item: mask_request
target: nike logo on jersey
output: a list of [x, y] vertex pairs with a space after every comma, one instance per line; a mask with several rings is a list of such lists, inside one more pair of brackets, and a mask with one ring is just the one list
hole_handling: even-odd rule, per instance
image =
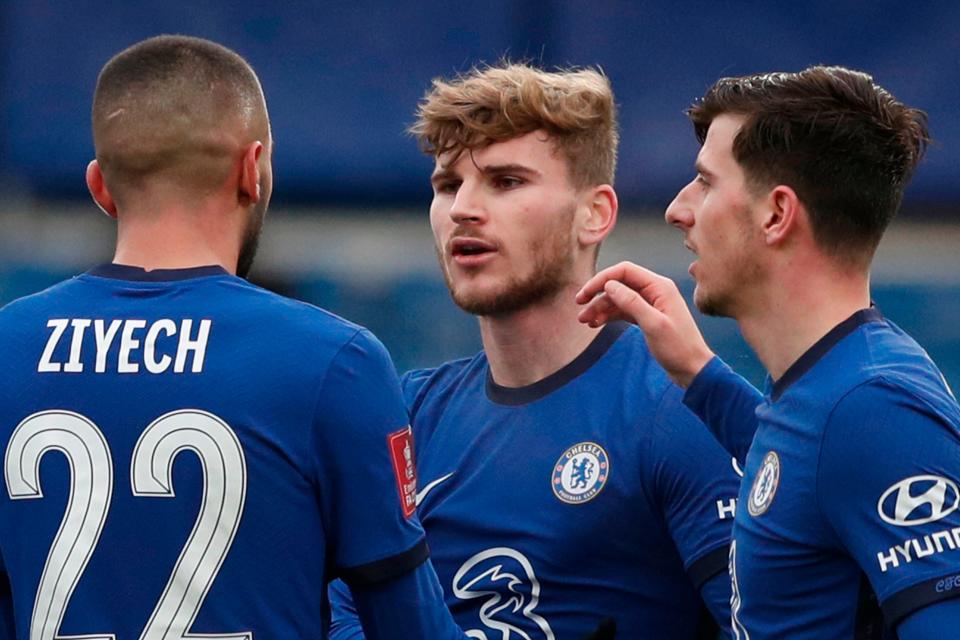
[[424, 486], [421, 491], [417, 492], [416, 497], [416, 505], [419, 506], [429, 492], [437, 486], [450, 478], [453, 475], [452, 471], [451, 473], [436, 479]]

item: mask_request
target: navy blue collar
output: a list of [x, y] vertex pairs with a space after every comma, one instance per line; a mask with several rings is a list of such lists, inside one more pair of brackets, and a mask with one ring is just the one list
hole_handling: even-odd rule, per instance
[[225, 269], [218, 265], [212, 265], [180, 269], [157, 269], [148, 271], [140, 267], [111, 263], [107, 263], [96, 266], [87, 271], [87, 275], [120, 280], [147, 282], [159, 282], [178, 281], [202, 277], [230, 275]]
[[874, 306], [860, 310], [836, 326], [820, 339], [789, 367], [779, 379], [773, 383], [771, 396], [773, 401], [777, 401], [791, 384], [797, 381], [834, 347], [840, 341], [862, 325], [873, 322], [879, 322], [883, 320], [882, 313]]
[[567, 365], [550, 375], [532, 384], [521, 387], [507, 387], [499, 385], [493, 380], [491, 371], [488, 366], [486, 380], [486, 393], [489, 400], [498, 404], [516, 406], [536, 401], [548, 395], [584, 373], [602, 357], [630, 325], [626, 322], [618, 321], [606, 325], [583, 352]]

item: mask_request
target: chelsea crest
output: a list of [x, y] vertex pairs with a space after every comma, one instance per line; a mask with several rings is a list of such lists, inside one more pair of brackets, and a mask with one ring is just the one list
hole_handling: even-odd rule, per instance
[[775, 496], [780, 480], [780, 459], [776, 452], [770, 451], [766, 455], [759, 471], [754, 481], [748, 500], [748, 512], [755, 517], [761, 515], [768, 510]]
[[598, 444], [591, 442], [583, 442], [566, 449], [554, 466], [552, 476], [552, 489], [557, 498], [568, 504], [581, 504], [592, 500], [605, 486], [610, 474], [610, 462], [606, 451]]

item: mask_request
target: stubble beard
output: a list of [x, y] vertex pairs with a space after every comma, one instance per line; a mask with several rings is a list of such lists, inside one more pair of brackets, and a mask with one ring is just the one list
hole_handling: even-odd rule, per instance
[[743, 308], [745, 298], [757, 287], [763, 276], [763, 269], [752, 256], [749, 249], [754, 243], [750, 242], [751, 228], [743, 226], [743, 240], [737, 256], [724, 269], [724, 284], [711, 291], [698, 282], [694, 292], [694, 304], [702, 314], [713, 317], [737, 318]]
[[[252, 267], [258, 248], [268, 204], [268, 200], [264, 197], [253, 207], [244, 232], [238, 257], [236, 276], [246, 279]], [[261, 182], [261, 194], [264, 188]]]
[[549, 231], [527, 248], [528, 253], [534, 256], [534, 264], [530, 273], [522, 278], [512, 274], [508, 282], [494, 291], [477, 293], [471, 293], [457, 288], [444, 261], [443, 249], [436, 247], [446, 284], [453, 300], [464, 311], [477, 316], [499, 316], [512, 314], [554, 297], [572, 283], [574, 256], [572, 249], [572, 222], [574, 211], [572, 207], [562, 218], [557, 228]]

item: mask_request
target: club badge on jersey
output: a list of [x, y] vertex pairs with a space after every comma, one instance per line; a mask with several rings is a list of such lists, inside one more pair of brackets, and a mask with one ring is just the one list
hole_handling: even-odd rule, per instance
[[594, 442], [581, 442], [569, 448], [561, 455], [556, 464], [552, 476], [552, 487], [557, 498], [568, 504], [580, 504], [590, 501], [600, 493], [609, 478], [610, 468], [609, 458], [604, 448]]
[[776, 452], [770, 450], [766, 455], [752, 487], [748, 504], [748, 512], [755, 517], [760, 516], [768, 510], [774, 499], [780, 481], [780, 459]]

